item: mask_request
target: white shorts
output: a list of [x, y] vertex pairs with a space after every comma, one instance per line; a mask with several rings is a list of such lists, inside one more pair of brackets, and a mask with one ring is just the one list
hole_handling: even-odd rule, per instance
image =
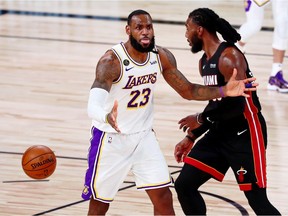
[[93, 199], [108, 203], [112, 201], [127, 175], [130, 170], [134, 175], [137, 188], [145, 190], [159, 188], [168, 186], [172, 184], [170, 174], [164, 157], [160, 149], [159, 144], [154, 133], [151, 129], [141, 132], [129, 135], [103, 132], [94, 127], [92, 129], [91, 146], [89, 150], [88, 161], [89, 166], [86, 173], [85, 183], [85, 187], [82, 193], [82, 198], [88, 200], [93, 194]]

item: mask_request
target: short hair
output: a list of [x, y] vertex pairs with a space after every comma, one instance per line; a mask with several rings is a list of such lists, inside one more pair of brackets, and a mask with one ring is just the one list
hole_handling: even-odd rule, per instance
[[150, 14], [148, 12], [141, 9], [137, 9], [139, 10], [134, 10], [134, 11], [130, 13], [127, 19], [127, 24], [130, 25], [132, 17], [136, 15], [144, 15], [142, 14], [146, 15], [145, 14], [147, 15], [152, 19]]

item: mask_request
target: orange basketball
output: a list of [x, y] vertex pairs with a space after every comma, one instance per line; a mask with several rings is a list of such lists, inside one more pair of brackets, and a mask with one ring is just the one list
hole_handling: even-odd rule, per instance
[[34, 179], [44, 179], [52, 175], [55, 170], [56, 166], [56, 157], [54, 153], [51, 149], [46, 146], [42, 145], [35, 145], [30, 147], [24, 152], [24, 153], [22, 157], [22, 167], [25, 173], [30, 177]]

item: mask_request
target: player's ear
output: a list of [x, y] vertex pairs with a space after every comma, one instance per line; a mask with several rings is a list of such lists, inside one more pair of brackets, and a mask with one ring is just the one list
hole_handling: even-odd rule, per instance
[[202, 36], [204, 28], [202, 26], [198, 26], [197, 29], [198, 35]]
[[131, 32], [130, 27], [129, 25], [126, 25], [125, 30], [127, 35], [130, 35]]

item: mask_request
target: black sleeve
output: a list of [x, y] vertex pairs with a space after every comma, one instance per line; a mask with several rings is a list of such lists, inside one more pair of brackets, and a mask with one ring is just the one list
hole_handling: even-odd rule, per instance
[[209, 122], [204, 122], [201, 126], [191, 131], [194, 135], [194, 136], [198, 138], [199, 137], [208, 130], [209, 130], [209, 129], [211, 125], [211, 123]]
[[225, 121], [235, 117], [243, 114], [245, 107], [245, 97], [239, 96], [241, 97], [230, 97], [222, 98], [221, 101], [209, 101], [209, 103], [204, 110], [202, 114], [202, 118], [203, 122], [204, 122]]

